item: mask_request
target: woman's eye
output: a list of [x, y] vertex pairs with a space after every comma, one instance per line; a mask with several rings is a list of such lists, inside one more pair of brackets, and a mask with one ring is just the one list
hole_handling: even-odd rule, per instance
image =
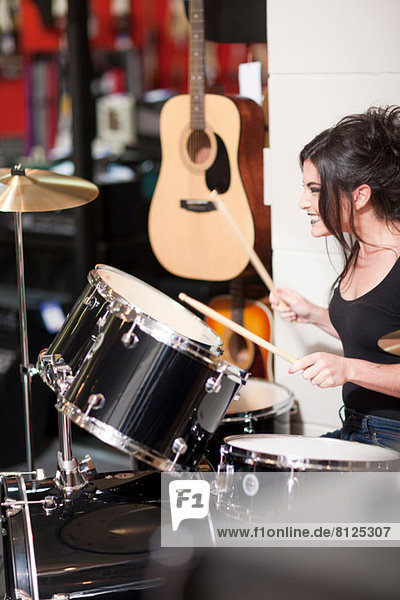
[[318, 193], [320, 192], [320, 188], [317, 188], [314, 187], [310, 188], [310, 191], [313, 193]]

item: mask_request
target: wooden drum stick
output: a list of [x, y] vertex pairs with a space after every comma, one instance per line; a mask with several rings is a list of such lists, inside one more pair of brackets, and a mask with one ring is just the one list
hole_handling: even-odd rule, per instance
[[233, 321], [227, 318], [201, 302], [192, 298], [181, 291], [178, 297], [183, 302], [184, 302], [201, 313], [211, 318], [240, 335], [248, 339], [254, 343], [279, 356], [292, 364], [298, 359], [272, 344]]
[[252, 247], [251, 247], [243, 233], [219, 196], [217, 191], [213, 190], [210, 196], [212, 201], [223, 215], [245, 250], [249, 257], [250, 261], [269, 291], [273, 293], [277, 299], [279, 298], [272, 279], [265, 267]]

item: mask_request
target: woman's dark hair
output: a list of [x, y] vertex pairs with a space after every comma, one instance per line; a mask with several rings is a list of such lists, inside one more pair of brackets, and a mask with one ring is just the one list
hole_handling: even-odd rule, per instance
[[[345, 256], [345, 266], [339, 280], [347, 273], [353, 258], [353, 268], [357, 259], [360, 239], [354, 228], [354, 213], [351, 193], [360, 185], [367, 184], [371, 189], [371, 202], [377, 217], [393, 224], [400, 219], [400, 106], [389, 106], [384, 108], [372, 107], [364, 113], [347, 116], [338, 122], [336, 126], [322, 132], [304, 147], [300, 154], [300, 164], [302, 168], [306, 159], [310, 159], [320, 173], [321, 187], [319, 198], [319, 212], [324, 223], [333, 236], [339, 241]], [[343, 200], [347, 201], [350, 226], [352, 235], [350, 239], [343, 233], [342, 214]]]

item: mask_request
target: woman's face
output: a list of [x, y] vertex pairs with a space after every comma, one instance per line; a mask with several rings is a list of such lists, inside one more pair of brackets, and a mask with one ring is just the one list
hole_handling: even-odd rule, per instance
[[311, 229], [311, 234], [315, 237], [321, 237], [331, 235], [321, 218], [319, 212], [319, 198], [321, 186], [321, 181], [319, 173], [317, 169], [310, 159], [306, 159], [303, 166], [303, 182], [304, 190], [299, 203], [299, 207], [306, 212], [310, 219]]

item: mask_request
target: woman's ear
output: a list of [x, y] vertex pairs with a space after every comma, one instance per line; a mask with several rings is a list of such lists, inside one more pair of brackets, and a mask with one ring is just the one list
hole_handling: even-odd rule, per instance
[[370, 200], [371, 196], [371, 189], [369, 185], [363, 184], [356, 188], [352, 193], [354, 207], [356, 210], [360, 210], [364, 208]]

